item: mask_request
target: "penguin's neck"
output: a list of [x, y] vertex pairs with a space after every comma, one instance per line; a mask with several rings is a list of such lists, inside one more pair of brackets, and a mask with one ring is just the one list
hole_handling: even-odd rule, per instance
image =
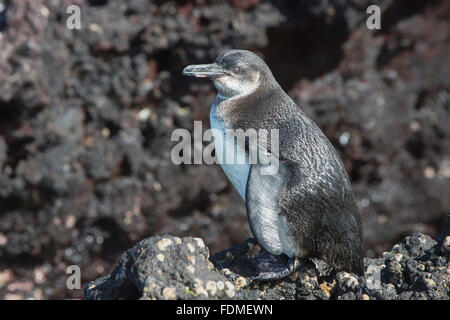
[[222, 122], [225, 127], [231, 129], [235, 127], [234, 123], [235, 124], [245, 113], [248, 105], [250, 105], [253, 98], [253, 96], [257, 96], [259, 91], [259, 87], [256, 87], [251, 90], [245, 92], [232, 95], [228, 95], [220, 91], [218, 93], [213, 104], [211, 111], [211, 115], [213, 115]]
[[209, 115], [213, 116], [219, 120], [225, 125], [226, 123], [227, 116], [230, 108], [229, 107], [230, 104], [226, 101], [232, 97], [229, 97], [222, 95], [219, 91], [215, 99], [211, 108], [211, 114]]

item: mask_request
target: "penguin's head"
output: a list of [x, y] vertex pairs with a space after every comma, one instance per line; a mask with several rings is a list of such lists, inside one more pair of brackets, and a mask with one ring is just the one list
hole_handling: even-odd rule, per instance
[[262, 83], [266, 88], [268, 83], [276, 83], [270, 70], [264, 61], [254, 53], [246, 50], [227, 50], [220, 54], [214, 62], [210, 64], [192, 65], [188, 66], [183, 70], [183, 74], [189, 76], [210, 78], [220, 94], [226, 97], [231, 97], [237, 95], [245, 95], [256, 90]]

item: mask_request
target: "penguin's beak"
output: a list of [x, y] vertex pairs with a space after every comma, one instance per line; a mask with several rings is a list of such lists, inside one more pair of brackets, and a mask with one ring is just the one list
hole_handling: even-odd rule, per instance
[[215, 63], [211, 63], [213, 64], [190, 65], [185, 68], [184, 69], [182, 73], [183, 75], [196, 77], [215, 78], [221, 76], [225, 74], [225, 70], [222, 67]]

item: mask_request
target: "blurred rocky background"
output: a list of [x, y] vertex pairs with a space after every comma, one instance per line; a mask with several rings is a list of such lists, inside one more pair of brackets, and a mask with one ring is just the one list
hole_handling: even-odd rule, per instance
[[[450, 210], [450, 170], [449, 61], [450, 1], [386, 0], [319, 1], [211, 0], [158, 1], [142, 0], [0, 0], [0, 299], [30, 299], [80, 298], [83, 290], [67, 290], [66, 266], [78, 264], [82, 272], [82, 284], [111, 272], [123, 252], [145, 237], [167, 233], [181, 237], [200, 236], [213, 253], [239, 243], [250, 236], [244, 205], [217, 165], [174, 165], [170, 159], [172, 131], [177, 128], [193, 129], [193, 120], [204, 120], [204, 131], [209, 125], [209, 108], [216, 93], [210, 82], [182, 77], [181, 70], [188, 64], [211, 62], [224, 49], [239, 48], [252, 50], [263, 56], [282, 86], [322, 129], [339, 151], [348, 170], [363, 218], [366, 256], [375, 257], [411, 233], [420, 232], [436, 237], [442, 229], [445, 216]], [[371, 3], [381, 6], [381, 30], [368, 30], [366, 9]], [[81, 30], [68, 30], [66, 8], [73, 3], [81, 7]]]

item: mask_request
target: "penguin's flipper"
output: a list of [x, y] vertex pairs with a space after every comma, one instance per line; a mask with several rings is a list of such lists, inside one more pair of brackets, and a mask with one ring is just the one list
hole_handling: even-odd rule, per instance
[[254, 164], [251, 165], [247, 182], [246, 193], [246, 202], [247, 214], [251, 230], [259, 244], [266, 252], [253, 259], [253, 263], [259, 274], [254, 280], [273, 280], [283, 278], [292, 273], [295, 259], [292, 255], [291, 244], [285, 242], [286, 223], [279, 214], [279, 201], [283, 191], [290, 178], [290, 173], [288, 167], [280, 162], [274, 171], [268, 165]]
[[269, 165], [255, 164], [251, 164], [248, 177], [245, 195], [247, 214], [251, 230], [261, 247], [270, 253], [277, 255], [284, 253], [280, 231], [279, 200], [286, 185], [289, 180], [290, 174], [288, 167], [280, 162], [278, 166], [274, 170], [270, 171]]

